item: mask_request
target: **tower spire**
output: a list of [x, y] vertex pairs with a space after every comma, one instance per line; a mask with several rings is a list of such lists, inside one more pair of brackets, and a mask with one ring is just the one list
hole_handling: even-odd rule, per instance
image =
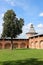
[[31, 23], [30, 28], [28, 33], [26, 33], [28, 37], [30, 37], [37, 34], [34, 28], [33, 23], [32, 25]]
[[30, 26], [29, 33], [36, 33], [34, 27], [32, 23]]

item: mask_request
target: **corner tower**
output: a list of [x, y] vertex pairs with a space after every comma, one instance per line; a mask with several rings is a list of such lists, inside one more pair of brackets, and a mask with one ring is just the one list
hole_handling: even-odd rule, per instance
[[32, 25], [31, 23], [30, 28], [28, 33], [26, 33], [27, 37], [30, 37], [34, 35], [39, 34], [37, 33], [36, 32], [34, 28], [33, 23]]

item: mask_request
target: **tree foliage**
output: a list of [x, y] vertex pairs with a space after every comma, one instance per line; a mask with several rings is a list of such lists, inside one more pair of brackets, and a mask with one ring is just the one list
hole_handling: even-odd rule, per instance
[[4, 23], [3, 24], [3, 28], [2, 37], [10, 37], [14, 38], [18, 36], [16, 35], [20, 35], [18, 34], [22, 33], [22, 28], [24, 24], [24, 19], [20, 18], [19, 20], [16, 16], [16, 13], [12, 10], [7, 10], [7, 12], [5, 12], [3, 19]]

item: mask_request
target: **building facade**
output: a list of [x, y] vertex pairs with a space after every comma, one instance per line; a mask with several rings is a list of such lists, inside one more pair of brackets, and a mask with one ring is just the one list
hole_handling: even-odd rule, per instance
[[[43, 34], [39, 34], [35, 32], [33, 25], [34, 24], [31, 24], [29, 32], [27, 33], [26, 34], [28, 38], [24, 39], [16, 39], [18, 38], [13, 39], [13, 48], [26, 48], [39, 49], [43, 49]], [[3, 38], [5, 39], [1, 38], [0, 39], [0, 49], [11, 49], [12, 48], [11, 39], [9, 38]]]

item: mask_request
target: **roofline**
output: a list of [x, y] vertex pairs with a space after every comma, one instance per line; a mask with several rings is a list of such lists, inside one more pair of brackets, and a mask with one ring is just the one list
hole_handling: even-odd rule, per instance
[[[28, 39], [34, 37], [39, 36], [43, 36], [43, 34], [36, 34], [38, 35], [34, 35], [28, 38], [13, 38], [13, 40], [30, 40]], [[11, 40], [11, 38], [0, 38], [0, 40]]]
[[36, 32], [27, 32], [29, 33], [25, 33], [28, 34], [39, 34]]
[[[10, 39], [8, 38], [0, 38], [0, 40], [11, 40], [11, 38]], [[20, 39], [16, 38], [18, 39], [14, 38], [12, 40], [28, 40], [28, 38], [26, 39]]]
[[28, 38], [30, 38], [38, 36], [43, 36], [43, 34], [36, 34], [38, 35], [34, 35], [30, 37]]

